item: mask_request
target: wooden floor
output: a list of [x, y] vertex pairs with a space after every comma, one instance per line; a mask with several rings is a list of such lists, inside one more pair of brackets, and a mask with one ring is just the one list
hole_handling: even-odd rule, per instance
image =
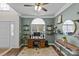
[[7, 48], [0, 48], [0, 55], [9, 49]]
[[32, 48], [24, 47], [22, 51], [17, 55], [20, 56], [60, 56], [58, 54], [52, 46], [48, 46], [50, 47], [43, 48], [39, 48], [35, 49], [37, 48]]
[[5, 54], [2, 56], [17, 56], [21, 50], [23, 48], [18, 49], [20, 48], [13, 48]]
[[[18, 48], [13, 48], [5, 54], [2, 56], [18, 56], [16, 55], [21, 56], [63, 56], [63, 54], [59, 51], [57, 50], [55, 46], [52, 46], [48, 48], [41, 48], [37, 50], [33, 48], [31, 48], [31, 49], [26, 47]], [[24, 51], [23, 52], [23, 50], [24, 50]], [[33, 52], [33, 53], [32, 54], [32, 52]]]

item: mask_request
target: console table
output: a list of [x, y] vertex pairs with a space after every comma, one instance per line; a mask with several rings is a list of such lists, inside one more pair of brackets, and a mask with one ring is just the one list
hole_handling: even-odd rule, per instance
[[34, 43], [37, 42], [38, 42], [39, 49], [40, 48], [44, 48], [45, 46], [45, 39], [28, 39], [28, 48], [33, 48], [34, 47]]

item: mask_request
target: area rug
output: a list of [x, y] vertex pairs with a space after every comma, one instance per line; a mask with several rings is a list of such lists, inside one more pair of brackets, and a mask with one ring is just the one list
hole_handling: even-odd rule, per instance
[[58, 55], [54, 49], [53, 47], [41, 48], [36, 48], [38, 49], [34, 48], [30, 48], [24, 47], [22, 51], [17, 55], [20, 56], [58, 56]]

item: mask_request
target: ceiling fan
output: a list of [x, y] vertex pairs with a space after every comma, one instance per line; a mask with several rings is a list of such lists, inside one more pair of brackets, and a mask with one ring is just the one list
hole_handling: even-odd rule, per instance
[[30, 7], [34, 6], [35, 10], [39, 11], [42, 10], [46, 12], [47, 12], [47, 9], [42, 6], [49, 4], [47, 3], [36, 3], [33, 5], [25, 5], [27, 4], [23, 5], [26, 7]]

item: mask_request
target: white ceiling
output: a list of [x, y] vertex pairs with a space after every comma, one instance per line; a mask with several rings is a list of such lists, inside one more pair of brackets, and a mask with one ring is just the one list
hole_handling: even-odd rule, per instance
[[40, 16], [38, 15], [43, 16], [48, 16], [52, 15], [53, 16], [63, 8], [64, 5], [65, 7], [66, 3], [47, 3], [49, 4], [42, 6], [45, 7], [48, 11], [47, 12], [43, 11], [42, 10], [38, 12], [39, 11], [35, 11], [34, 6], [32, 7], [24, 7], [24, 4], [27, 4], [34, 5], [34, 3], [9, 3], [10, 6], [14, 9], [20, 14], [23, 16]]

